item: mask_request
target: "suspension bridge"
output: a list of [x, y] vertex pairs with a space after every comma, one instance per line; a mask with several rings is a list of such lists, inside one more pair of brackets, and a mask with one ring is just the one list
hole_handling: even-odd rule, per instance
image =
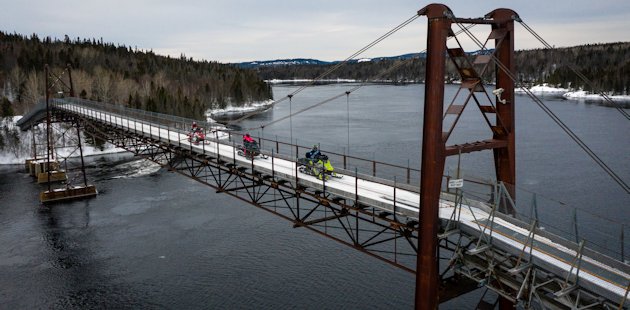
[[[293, 155], [304, 152], [304, 146], [276, 141], [266, 141], [271, 148], [261, 150], [261, 157], [245, 157], [238, 154], [241, 147], [231, 133], [204, 122], [205, 140], [200, 143], [190, 140], [190, 119], [132, 109], [113, 103], [95, 102], [74, 97], [72, 82], [65, 84], [59, 75], [47, 82], [47, 99], [18, 122], [24, 131], [40, 123], [47, 123], [47, 167], [44, 172], [50, 184], [53, 169], [51, 154], [54, 150], [53, 123], [68, 123], [106, 141], [224, 193], [290, 221], [296, 227], [308, 229], [416, 275], [416, 308], [433, 310], [439, 304], [482, 287], [494, 291], [499, 297], [493, 301], [482, 297], [475, 307], [479, 309], [493, 308], [498, 304], [502, 310], [515, 306], [561, 309], [568, 308], [580, 309], [591, 308], [620, 309], [628, 307], [627, 297], [630, 286], [630, 265], [585, 246], [583, 241], [570, 241], [541, 229], [536, 219], [526, 221], [513, 215], [515, 179], [513, 23], [520, 20], [515, 12], [500, 8], [479, 19], [457, 18], [445, 5], [432, 4], [422, 9], [416, 15], [373, 43], [377, 43], [420, 16], [429, 18], [422, 161], [420, 170], [331, 153], [334, 162], [344, 164], [335, 171], [341, 178], [318, 177], [300, 172], [300, 164]], [[462, 180], [443, 176], [445, 157], [485, 150], [493, 150], [498, 183], [476, 185], [491, 190], [491, 201], [472, 200], [457, 183]], [[478, 106], [492, 134], [488, 139], [453, 145], [446, 144], [463, 111], [471, 100]], [[473, 60], [461, 47], [451, 26], [459, 25], [463, 34], [471, 35], [464, 24], [489, 25], [493, 28], [484, 44], [479, 40], [481, 51]], [[465, 98], [453, 101], [444, 110], [444, 69], [447, 59], [451, 61], [462, 77], [461, 91]], [[96, 194], [94, 187], [88, 183], [84, 172], [83, 185], [47, 190], [42, 197], [54, 201]], [[496, 66], [496, 86], [490, 97], [482, 78], [492, 63]], [[406, 175], [406, 183], [377, 176], [377, 166], [381, 169], [397, 169]], [[623, 187], [625, 183], [584, 145], [585, 151]], [[61, 84], [67, 87], [67, 96], [53, 98], [51, 89]], [[410, 183], [410, 176], [421, 172], [420, 186]], [[348, 164], [351, 160], [363, 162], [361, 171]], [[446, 40], [454, 37], [458, 47], [447, 48]], [[291, 100], [301, 88], [281, 100]], [[559, 124], [577, 142], [571, 130]], [[77, 148], [81, 148], [80, 134], [77, 134]], [[489, 41], [494, 43], [494, 50], [487, 49]], [[316, 105], [289, 115], [305, 112]]]

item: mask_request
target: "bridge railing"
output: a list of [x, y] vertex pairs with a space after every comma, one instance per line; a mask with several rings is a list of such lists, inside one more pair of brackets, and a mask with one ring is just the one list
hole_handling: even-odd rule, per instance
[[585, 240], [585, 246], [610, 257], [624, 262], [629, 260], [630, 244], [626, 239], [630, 232], [630, 228], [624, 221], [624, 217], [617, 220], [603, 217], [590, 211], [584, 210], [515, 186], [516, 204], [516, 212], [515, 217], [525, 222], [531, 223], [536, 219], [539, 228], [576, 243]]
[[[366, 176], [394, 181], [398, 184], [404, 184], [416, 187], [420, 185], [420, 169], [411, 167], [409, 163], [405, 166], [385, 162], [374, 159], [368, 159], [347, 154], [344, 149], [339, 153], [339, 147], [331, 146], [321, 146], [320, 149], [322, 153], [327, 155], [335, 168], [351, 172], [358, 171], [361, 175]], [[292, 143], [283, 141], [277, 137], [274, 139], [254, 136], [263, 150], [286, 156], [294, 160], [297, 158], [304, 157], [306, 152], [310, 151], [313, 145], [312, 143]], [[468, 184], [473, 184], [482, 196], [489, 198], [493, 189], [493, 183], [485, 180], [465, 177]], [[244, 132], [240, 132], [231, 130], [226, 130], [225, 132], [229, 140], [238, 143], [241, 139]], [[452, 176], [445, 175], [442, 179], [445, 186], [452, 177]]]
[[[625, 237], [630, 233], [628, 225], [601, 217], [594, 214], [536, 194], [519, 188], [514, 188], [517, 197], [514, 217], [528, 224], [537, 219], [540, 228], [571, 241], [586, 240], [589, 247], [611, 257], [625, 261], [630, 250]], [[415, 168], [352, 156], [345, 153], [322, 149], [336, 168], [350, 175], [356, 174], [389, 185], [416, 192], [419, 190], [420, 170]], [[129, 108], [122, 105], [105, 103], [76, 98], [54, 99], [59, 104], [72, 103], [88, 108], [117, 114], [128, 120], [139, 121], [152, 124], [172, 131], [189, 132], [193, 119]], [[257, 137], [262, 150], [268, 154], [274, 154], [293, 161], [296, 157], [303, 157], [306, 152], [311, 149], [312, 145], [301, 145], [280, 140]], [[485, 180], [466, 177], [463, 193], [469, 198], [484, 202], [492, 203], [497, 184]], [[215, 123], [197, 121], [198, 125], [214, 132], [224, 132], [229, 139], [223, 143], [235, 146], [241, 143], [242, 133], [227, 129]], [[452, 176], [445, 175], [443, 179], [443, 188], [446, 193], [454, 193], [456, 189], [449, 189], [447, 185]]]
[[53, 103], [73, 103], [84, 107], [96, 109], [105, 112], [109, 112], [117, 114], [129, 119], [140, 120], [144, 122], [167, 127], [174, 131], [186, 132], [190, 130], [193, 122], [197, 122], [198, 126], [207, 129], [212, 130], [219, 127], [218, 124], [205, 121], [201, 121], [172, 115], [130, 108], [120, 104], [113, 104], [78, 98], [65, 98], [61, 99], [53, 99]]

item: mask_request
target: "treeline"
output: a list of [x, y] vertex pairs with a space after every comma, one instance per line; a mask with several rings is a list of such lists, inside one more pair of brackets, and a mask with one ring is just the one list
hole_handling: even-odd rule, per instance
[[[630, 42], [620, 43], [594, 44], [563, 48], [526, 50], [516, 51], [515, 57], [518, 82], [526, 84], [548, 83], [564, 87], [581, 88], [585, 90], [611, 91], [617, 94], [625, 94], [630, 93]], [[355, 79], [361, 81], [386, 81], [402, 83], [413, 82], [423, 82], [425, 74], [426, 58], [417, 58], [402, 60], [380, 60], [376, 61], [344, 64], [325, 79]], [[330, 69], [332, 65], [280, 65], [278, 66], [261, 66], [256, 69], [261, 79], [312, 79]], [[452, 81], [461, 79], [451, 62], [447, 59], [447, 80]], [[483, 76], [486, 81], [492, 82], [495, 67], [491, 65]], [[592, 84], [595, 90], [570, 69], [575, 68], [579, 73], [584, 75]]]
[[272, 99], [271, 87], [258, 77], [254, 71], [216, 62], [196, 61], [183, 55], [178, 58], [157, 55], [150, 51], [145, 51], [92, 39], [72, 39], [67, 36], [62, 40], [47, 38], [40, 39], [36, 34], [29, 36], [0, 32], [0, 98], [6, 98], [12, 102], [12, 110], [16, 113], [23, 113], [45, 95], [44, 82], [44, 65], [48, 64], [52, 72], [61, 73], [67, 64], [72, 67], [72, 77], [76, 95], [86, 99], [116, 103], [141, 109], [199, 119], [203, 119], [204, 112], [211, 108], [223, 108], [227, 106], [241, 106], [250, 102]]

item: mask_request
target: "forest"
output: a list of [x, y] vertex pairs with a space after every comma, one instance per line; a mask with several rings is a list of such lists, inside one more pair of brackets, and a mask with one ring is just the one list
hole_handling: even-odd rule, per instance
[[40, 38], [35, 34], [29, 36], [0, 32], [0, 100], [2, 100], [2, 116], [8, 116], [4, 113], [19, 114], [29, 110], [32, 105], [45, 96], [45, 82], [44, 67], [47, 63], [53, 72], [59, 74], [69, 65], [72, 69], [72, 77], [76, 95], [86, 99], [120, 104], [131, 107], [197, 119], [204, 119], [205, 111], [212, 108], [224, 108], [228, 106], [241, 106], [253, 102], [271, 99], [272, 95], [270, 86], [258, 77], [256, 72], [231, 65], [208, 61], [197, 61], [182, 55], [178, 58], [157, 55], [150, 50], [144, 51], [125, 46], [106, 43], [102, 40], [79, 38], [72, 39], [67, 36], [63, 39]]
[[[593, 91], [611, 92], [615, 94], [630, 94], [630, 42], [619, 43], [593, 44], [562, 48], [546, 49], [520, 50], [515, 52], [516, 69], [518, 82], [527, 85], [546, 83], [563, 87]], [[331, 74], [325, 79], [354, 79], [359, 81], [374, 82], [414, 83], [423, 81], [425, 73], [426, 54], [416, 54], [416, 57], [405, 59], [382, 59], [366, 62], [354, 62], [344, 64]], [[262, 66], [255, 68], [262, 79], [312, 79], [327, 71], [333, 64], [324, 65], [286, 65]], [[460, 80], [459, 76], [451, 62], [447, 59], [447, 81]], [[490, 82], [495, 70], [494, 66], [490, 66], [483, 76], [486, 81]], [[584, 75], [590, 82], [588, 83], [579, 78], [572, 69]]]
[[[146, 51], [87, 38], [64, 39], [40, 38], [35, 34], [29, 36], [0, 32], [0, 116], [22, 114], [44, 96], [44, 67], [47, 63], [53, 72], [61, 72], [67, 65], [71, 66], [75, 92], [79, 97], [97, 101], [112, 102], [136, 108], [203, 120], [205, 112], [209, 109], [243, 105], [272, 98], [271, 86], [264, 80], [279, 79], [314, 79], [331, 68], [334, 64], [306, 64], [270, 65], [247, 68], [207, 60], [197, 61], [182, 54], [179, 58], [157, 55], [150, 50]], [[630, 42], [621, 42], [550, 49], [516, 50], [515, 57], [518, 82], [528, 85], [547, 83], [562, 87], [627, 95], [630, 91]], [[345, 63], [324, 79], [351, 79], [368, 82], [414, 83], [424, 82], [426, 54], [414, 54], [403, 57], [379, 58], [372, 61]], [[452, 63], [447, 59], [447, 82], [459, 80], [459, 76]], [[492, 82], [495, 68], [491, 64], [483, 76], [486, 82]], [[579, 78], [573, 69], [587, 77], [588, 83]]]

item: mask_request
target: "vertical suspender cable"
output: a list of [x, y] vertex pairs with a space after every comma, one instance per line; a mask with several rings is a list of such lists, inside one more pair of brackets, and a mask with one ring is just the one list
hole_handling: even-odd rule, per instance
[[[397, 63], [373, 77], [373, 80], [378, 80], [384, 77], [388, 74], [408, 63], [412, 60], [420, 58], [417, 56]], [[296, 115], [337, 99], [346, 94], [344, 92], [302, 109], [296, 112], [294, 115]], [[274, 124], [285, 120], [290, 117], [293, 113], [291, 114], [274, 120], [263, 125], [265, 126], [269, 126]], [[347, 92], [351, 93], [369, 84], [365, 82], [353, 87], [349, 90]], [[293, 93], [276, 101], [275, 100], [275, 104], [279, 103], [291, 97], [297, 93], [293, 91]], [[238, 119], [233, 120], [228, 123], [234, 123], [252, 115], [248, 114]], [[476, 25], [470, 25], [464, 28], [467, 30], [472, 28]], [[456, 31], [455, 36], [465, 31], [461, 30], [457, 32]], [[421, 53], [426, 52], [426, 49], [420, 52]], [[256, 128], [250, 128], [247, 130], [252, 130]], [[450, 39], [451, 37], [447, 38]]]
[[[293, 134], [292, 129], [292, 100], [293, 94], [289, 94], [288, 96], [289, 100], [289, 111], [290, 129], [290, 140], [289, 145], [291, 149], [291, 157], [293, 157], [293, 147], [291, 147], [293, 143], [293, 137], [292, 139]], [[296, 156], [298, 156], [297, 153]]]
[[347, 155], [351, 154], [350, 153], [350, 116], [349, 101], [349, 97], [350, 91], [346, 91], [347, 111]]

